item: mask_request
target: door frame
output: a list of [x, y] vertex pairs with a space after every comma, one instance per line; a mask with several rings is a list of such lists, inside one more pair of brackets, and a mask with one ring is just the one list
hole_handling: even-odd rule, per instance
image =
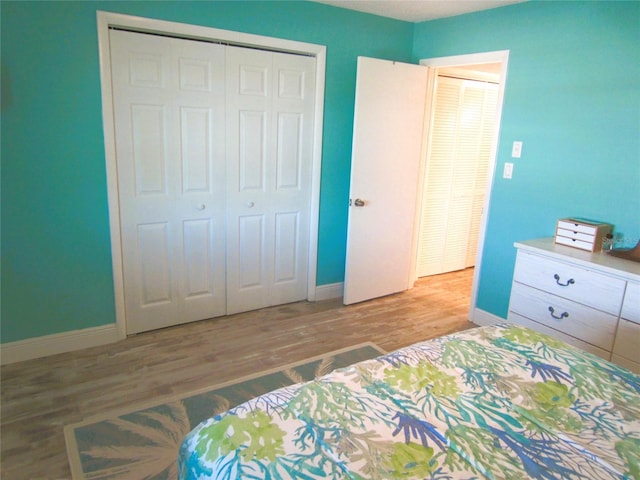
[[310, 56], [316, 58], [316, 67], [311, 191], [310, 202], [309, 252], [307, 286], [307, 299], [312, 302], [316, 297], [316, 288], [320, 179], [322, 151], [322, 136], [326, 58], [326, 46], [195, 25], [153, 19], [101, 11], [97, 11], [97, 21], [103, 128], [105, 151], [108, 203], [115, 304], [116, 326], [119, 339], [126, 338], [126, 315], [124, 297], [124, 280], [117, 170], [110, 52], [109, 27], [119, 27], [140, 32], [167, 34], [175, 37], [208, 41], [220, 41], [231, 44]]
[[[430, 113], [434, 100], [435, 76], [438, 68], [489, 63], [501, 63], [500, 82], [498, 92], [498, 102], [496, 114], [496, 125], [493, 142], [489, 159], [488, 175], [485, 193], [485, 198], [481, 221], [471, 295], [469, 315], [469, 320], [476, 323], [476, 309], [479, 280], [481, 275], [482, 259], [485, 238], [496, 166], [497, 155], [505, 88], [508, 66], [509, 50], [504, 50], [451, 56], [421, 59], [419, 64], [429, 67], [429, 77], [426, 108], [427, 112], [426, 119], [430, 119]], [[426, 120], [424, 133], [425, 145], [421, 162], [421, 167], [419, 191], [420, 198], [424, 187], [422, 183], [427, 161], [426, 157], [428, 137], [431, 128], [430, 121]], [[414, 231], [414, 256], [412, 278], [417, 279], [415, 269], [417, 261], [418, 239], [419, 233], [417, 227]], [[417, 223], [420, 217], [416, 216]]]

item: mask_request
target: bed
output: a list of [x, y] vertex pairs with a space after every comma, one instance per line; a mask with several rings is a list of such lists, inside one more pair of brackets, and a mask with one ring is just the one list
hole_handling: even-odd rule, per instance
[[279, 479], [283, 478], [304, 479], [474, 479], [491, 478], [582, 479], [640, 479], [640, 377], [627, 370], [547, 336], [522, 327], [507, 324], [477, 328], [420, 343], [334, 372], [310, 382], [294, 385], [265, 394], [200, 424], [183, 440], [178, 460], [181, 479]]

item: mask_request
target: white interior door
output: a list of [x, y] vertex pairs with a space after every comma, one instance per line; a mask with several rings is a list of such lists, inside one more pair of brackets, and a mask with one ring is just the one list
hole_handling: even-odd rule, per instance
[[410, 287], [413, 260], [414, 230], [419, 173], [421, 158], [428, 68], [416, 65], [359, 57], [357, 74], [351, 173], [350, 200], [347, 241], [347, 252], [344, 291], [344, 304], [350, 304], [405, 290]]
[[127, 334], [225, 314], [224, 148], [224, 73], [215, 66], [224, 63], [224, 47], [206, 43], [113, 30], [110, 34], [120, 212]]
[[228, 314], [307, 299], [307, 286], [312, 162], [314, 93], [315, 89], [315, 58], [236, 47], [227, 47], [227, 160], [227, 219], [227, 310]]

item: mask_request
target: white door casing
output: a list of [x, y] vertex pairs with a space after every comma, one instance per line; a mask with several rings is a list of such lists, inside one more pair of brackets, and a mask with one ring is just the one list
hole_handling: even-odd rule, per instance
[[415, 260], [414, 228], [417, 204], [418, 179], [420, 170], [427, 81], [427, 68], [416, 65], [359, 57], [356, 85], [350, 195], [344, 297], [345, 305], [409, 289]]
[[119, 198], [116, 159], [115, 116], [113, 106], [111, 51], [109, 39], [109, 30], [114, 27], [149, 33], [167, 34], [171, 36], [209, 42], [220, 41], [224, 43], [309, 55], [316, 60], [312, 139], [311, 195], [310, 199], [307, 298], [311, 300], [315, 299], [315, 289], [317, 250], [317, 236], [320, 178], [323, 104], [324, 100], [324, 78], [326, 58], [326, 47], [312, 44], [217, 29], [98, 11], [97, 16], [100, 58], [103, 122], [107, 179], [107, 186], [111, 235], [111, 250], [113, 266], [116, 324], [119, 337], [124, 338], [127, 333], [127, 314], [125, 309], [124, 262], [122, 243], [120, 212], [121, 207]]
[[215, 65], [224, 62], [224, 46], [208, 43], [113, 30], [111, 34], [112, 71], [117, 160], [126, 309], [128, 317], [127, 332], [134, 333], [225, 314], [225, 268], [224, 245], [225, 240], [224, 129], [224, 71], [219, 72]]
[[231, 314], [306, 299], [309, 234], [309, 193], [311, 182], [311, 167], [315, 78], [315, 59], [311, 57], [233, 47], [227, 47], [227, 112], [228, 122], [227, 139], [227, 216], [228, 220], [227, 237], [227, 313]]

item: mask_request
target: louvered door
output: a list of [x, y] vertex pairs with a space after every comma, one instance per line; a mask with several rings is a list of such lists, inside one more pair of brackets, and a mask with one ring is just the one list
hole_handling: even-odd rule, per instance
[[466, 268], [474, 265], [480, 227], [495, 121], [498, 85], [476, 81], [438, 76], [436, 82], [436, 94], [425, 174], [418, 253], [417, 272], [418, 276], [432, 275]]

